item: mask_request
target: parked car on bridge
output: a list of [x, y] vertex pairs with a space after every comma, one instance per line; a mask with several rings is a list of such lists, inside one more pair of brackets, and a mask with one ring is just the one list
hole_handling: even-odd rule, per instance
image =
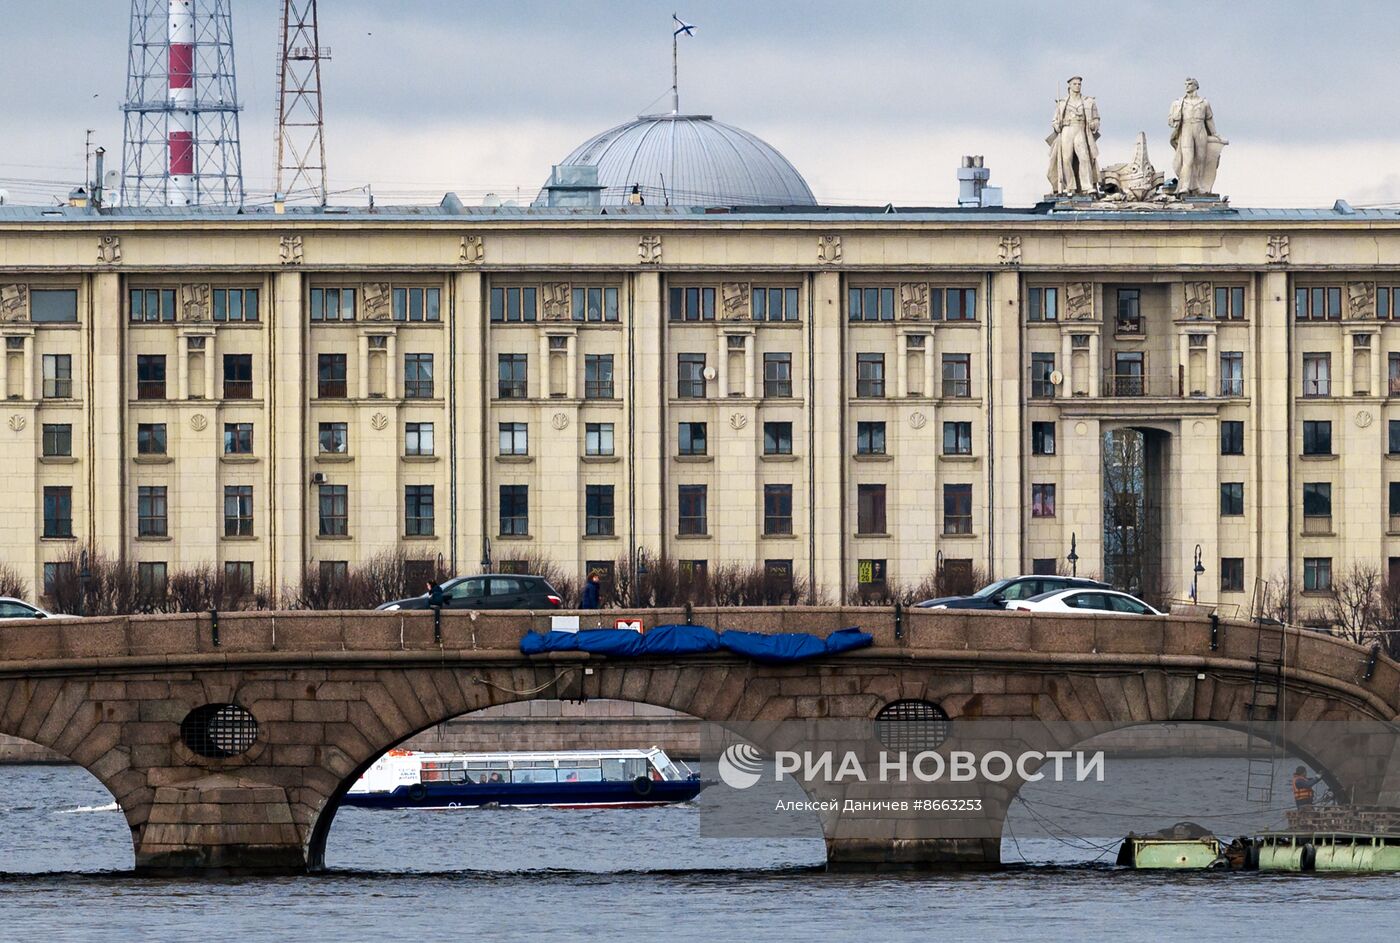
[[1130, 594], [1108, 589], [1069, 589], [1056, 591], [1009, 603], [1007, 609], [1034, 612], [1072, 612], [1095, 611], [1126, 615], [1161, 615], [1165, 614]]
[[[562, 597], [542, 576], [506, 574], [486, 574], [452, 579], [442, 583], [443, 607], [450, 609], [523, 609], [546, 610], [562, 606]], [[431, 607], [430, 596], [426, 593], [420, 596], [386, 602], [378, 606], [377, 610], [423, 610]]]
[[1087, 578], [1069, 577], [1054, 575], [1023, 575], [995, 581], [969, 596], [951, 596], [925, 600], [916, 604], [920, 608], [943, 609], [978, 609], [989, 610], [1006, 608], [1011, 601], [1027, 599], [1038, 595], [1078, 587], [1109, 589], [1109, 584]]
[[54, 614], [13, 597], [0, 597], [0, 619], [30, 619], [53, 618]]

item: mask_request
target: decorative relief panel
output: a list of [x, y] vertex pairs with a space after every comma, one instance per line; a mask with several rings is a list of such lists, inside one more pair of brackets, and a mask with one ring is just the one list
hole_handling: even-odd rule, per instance
[[1267, 250], [1267, 263], [1279, 265], [1286, 264], [1290, 261], [1290, 237], [1285, 234], [1277, 234], [1269, 236]]
[[825, 264], [829, 265], [841, 263], [843, 258], [842, 240], [840, 234], [826, 234], [818, 237], [818, 245], [817, 260], [819, 264]]
[[930, 320], [929, 294], [929, 284], [922, 282], [904, 282], [899, 284], [900, 319], [910, 321]]
[[484, 260], [484, 244], [483, 237], [479, 235], [465, 235], [461, 237], [458, 261], [462, 264], [472, 265], [481, 264]]
[[29, 317], [29, 295], [28, 286], [23, 284], [0, 285], [0, 322], [28, 321]]
[[750, 318], [750, 282], [723, 282], [721, 286], [721, 319], [726, 320], [745, 320]]
[[211, 286], [207, 283], [195, 283], [180, 285], [180, 316], [182, 321], [207, 321], [211, 319]]
[[122, 262], [122, 253], [120, 237], [112, 235], [99, 236], [97, 261], [102, 264], [114, 265]]
[[280, 240], [280, 260], [282, 265], [300, 265], [304, 260], [304, 241], [301, 235], [282, 236]]
[[571, 306], [571, 284], [564, 282], [553, 282], [540, 285], [540, 295], [542, 303], [542, 313], [545, 321], [569, 321], [572, 315]]
[[1022, 238], [1018, 236], [1005, 236], [1000, 238], [999, 247], [999, 264], [1013, 266], [1021, 264], [1022, 259]]
[[201, 432], [208, 427], [208, 420], [202, 413], [196, 413], [191, 417], [190, 422], [191, 427], [197, 432]]
[[1066, 315], [1068, 320], [1093, 320], [1095, 316], [1094, 307], [1094, 295], [1093, 282], [1073, 282], [1066, 287]]
[[362, 288], [363, 318], [368, 321], [385, 321], [392, 319], [392, 304], [391, 287], [389, 283], [382, 282], [364, 283]]
[[1353, 319], [1374, 319], [1376, 315], [1376, 284], [1371, 282], [1349, 282], [1347, 286], [1348, 316]]
[[562, 412], [557, 412], [551, 418], [551, 427], [560, 432], [569, 426], [569, 419], [568, 415]]
[[376, 431], [383, 431], [388, 425], [388, 418], [383, 412], [375, 412], [371, 418], [371, 426]]
[[743, 413], [735, 412], [730, 415], [729, 419], [729, 423], [733, 429], [740, 430], [746, 427], [749, 421], [747, 416]]
[[928, 421], [926, 415], [918, 410], [909, 415], [909, 422], [912, 428], [917, 430], [924, 428]]
[[638, 244], [639, 261], [643, 264], [655, 265], [662, 261], [662, 239], [660, 235], [653, 234], [640, 236]]
[[1206, 320], [1213, 318], [1213, 287], [1211, 282], [1188, 282], [1184, 284], [1185, 294], [1185, 317], [1189, 319]]
[[21, 414], [12, 414], [9, 418], [8, 423], [11, 430], [17, 433], [22, 431], [26, 428], [27, 420], [25, 416]]

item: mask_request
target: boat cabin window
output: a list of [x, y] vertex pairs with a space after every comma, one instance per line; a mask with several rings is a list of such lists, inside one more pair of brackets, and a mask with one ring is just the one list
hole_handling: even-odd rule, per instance
[[571, 783], [576, 782], [600, 782], [603, 777], [601, 768], [595, 766], [590, 768], [561, 767], [558, 771], [559, 782]]
[[424, 783], [435, 782], [463, 782], [467, 780], [467, 774], [464, 762], [460, 761], [423, 761], [420, 770], [420, 781]]

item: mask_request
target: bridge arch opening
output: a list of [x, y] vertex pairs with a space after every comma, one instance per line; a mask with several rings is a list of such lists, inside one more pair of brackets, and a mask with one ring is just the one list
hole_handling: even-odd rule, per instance
[[[324, 804], [311, 831], [306, 857], [312, 869], [458, 871], [524, 871], [544, 869], [589, 872], [612, 872], [683, 869], [766, 870], [823, 866], [827, 857], [820, 818], [810, 810], [781, 834], [753, 836], [734, 827], [761, 804], [771, 810], [776, 799], [801, 803], [808, 798], [798, 782], [768, 783], [739, 797], [718, 778], [718, 754], [724, 747], [744, 741], [707, 721], [673, 708], [627, 699], [568, 700], [527, 698], [449, 717], [384, 746], [356, 767]], [[393, 750], [473, 754], [512, 752], [624, 749], [647, 750], [658, 746], [683, 769], [693, 770], [709, 785], [692, 802], [629, 808], [484, 807], [437, 810], [423, 808], [365, 809], [344, 804], [345, 793], [375, 762]]]
[[37, 743], [14, 736], [0, 735], [0, 837], [0, 872], [13, 874], [126, 872], [134, 869], [135, 857], [131, 828], [113, 793], [92, 773], [72, 760]]
[[[1051, 778], [1017, 783], [1008, 798], [1000, 836], [1003, 864], [1113, 864], [1122, 839], [1130, 832], [1147, 834], [1185, 822], [1200, 825], [1226, 844], [1238, 837], [1286, 827], [1285, 813], [1295, 807], [1291, 786], [1292, 773], [1299, 765], [1322, 780], [1315, 789], [1320, 802], [1332, 794], [1346, 799], [1345, 779], [1332, 770], [1318, 750], [1290, 739], [1272, 746], [1263, 737], [1253, 737], [1247, 725], [1213, 721], [1164, 722], [1147, 721], [1102, 732], [1063, 749], [1090, 754], [1104, 752], [1103, 778]], [[1266, 802], [1259, 787], [1272, 782]], [[1259, 778], [1267, 768], [1267, 780]]]

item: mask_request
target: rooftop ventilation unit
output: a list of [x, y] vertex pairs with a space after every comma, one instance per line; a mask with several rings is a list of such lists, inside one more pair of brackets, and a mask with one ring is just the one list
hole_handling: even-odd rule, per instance
[[984, 166], [984, 159], [982, 155], [963, 156], [961, 166], [957, 172], [959, 183], [959, 191], [958, 206], [963, 207], [999, 207], [1003, 205], [1002, 188], [987, 186], [990, 176], [990, 169]]

